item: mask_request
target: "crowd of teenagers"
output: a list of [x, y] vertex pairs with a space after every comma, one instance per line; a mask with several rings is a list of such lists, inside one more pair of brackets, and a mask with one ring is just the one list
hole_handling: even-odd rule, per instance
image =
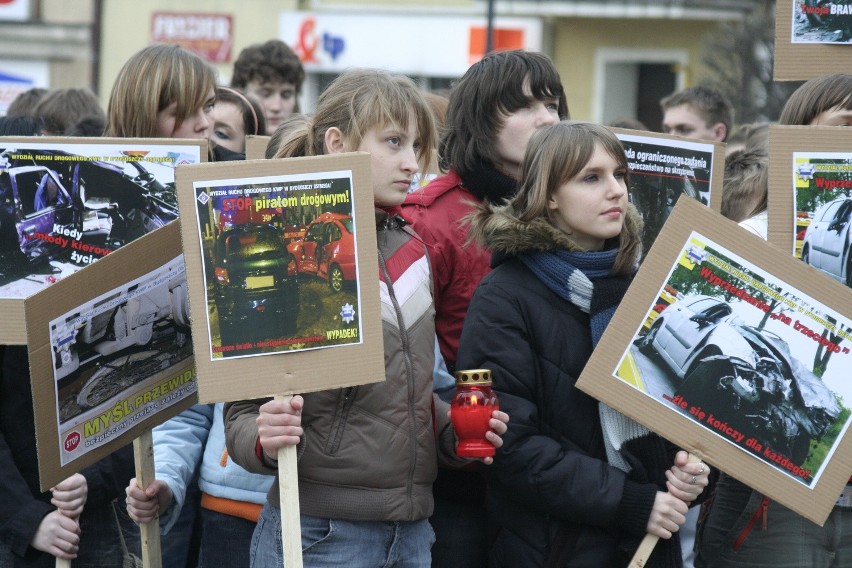
[[[276, 456], [282, 447], [297, 446], [302, 556], [306, 567], [492, 568], [625, 566], [646, 533], [661, 538], [646, 567], [852, 566], [852, 508], [837, 506], [822, 528], [704, 463], [688, 461], [686, 452], [575, 388], [576, 381], [636, 273], [642, 252], [640, 215], [630, 201], [630, 176], [622, 144], [606, 126], [570, 120], [565, 91], [553, 61], [538, 52], [494, 52], [474, 63], [446, 94], [426, 93], [409, 78], [374, 69], [350, 69], [327, 85], [310, 115], [299, 113], [298, 98], [305, 75], [298, 58], [284, 43], [274, 40], [245, 48], [236, 60], [230, 86], [218, 85], [214, 68], [180, 46], [150, 45], [132, 56], [117, 75], [105, 113], [87, 89], [31, 90], [20, 96], [0, 121], [0, 134], [210, 139], [210, 160], [243, 160], [247, 135], [270, 135], [267, 159], [361, 151], [371, 154], [386, 381], [373, 384], [298, 395], [287, 401], [267, 399], [196, 405], [153, 429], [155, 480], [142, 489], [135, 479], [132, 450], [128, 445], [45, 492], [40, 492], [28, 358], [24, 345], [3, 348], [0, 389], [0, 568], [53, 566], [58, 557], [77, 567], [121, 567], [126, 551], [141, 555], [138, 524], [159, 518], [164, 567], [282, 567], [283, 558]], [[730, 104], [714, 90], [695, 86], [661, 100], [664, 132], [728, 143], [722, 213], [765, 238], [768, 164], [766, 125], [734, 126]], [[456, 369], [490, 368], [502, 410], [492, 412], [487, 439], [497, 448], [495, 457], [476, 460], [457, 458], [448, 402]], [[779, 119], [782, 124], [847, 126], [852, 119], [852, 75], [838, 74], [809, 81], [791, 96]], [[645, 129], [637, 120], [624, 120], [617, 125]]]

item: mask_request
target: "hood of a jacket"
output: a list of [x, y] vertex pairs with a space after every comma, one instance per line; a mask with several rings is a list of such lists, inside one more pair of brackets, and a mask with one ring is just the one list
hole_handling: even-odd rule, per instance
[[[419, 206], [428, 207], [432, 205], [436, 200], [448, 192], [458, 187], [463, 187], [461, 178], [452, 170], [444, 175], [440, 176], [429, 182], [426, 186], [407, 195], [403, 207], [415, 205]], [[471, 201], [474, 197], [471, 193]]]
[[[467, 219], [471, 226], [470, 237], [491, 251], [496, 259], [515, 256], [524, 251], [541, 251], [564, 250], [580, 253], [584, 250], [572, 241], [567, 234], [552, 224], [548, 218], [541, 217], [529, 222], [523, 222], [514, 215], [510, 205], [495, 206], [486, 201], [478, 205], [475, 211]], [[641, 226], [641, 219], [639, 213], [632, 204], [628, 204], [624, 223], [633, 226]], [[617, 246], [617, 237], [606, 242], [606, 247]]]

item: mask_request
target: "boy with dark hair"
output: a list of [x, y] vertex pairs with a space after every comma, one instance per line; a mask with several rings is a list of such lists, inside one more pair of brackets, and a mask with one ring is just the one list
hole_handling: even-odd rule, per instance
[[[434, 280], [435, 326], [441, 353], [449, 369], [454, 370], [463, 323], [471, 297], [479, 282], [490, 270], [490, 252], [479, 246], [467, 246], [468, 228], [461, 220], [475, 209], [475, 203], [486, 201], [497, 204], [514, 195], [517, 190], [521, 164], [529, 140], [535, 131], [568, 117], [568, 107], [559, 75], [552, 61], [545, 54], [523, 51], [507, 51], [488, 54], [468, 69], [450, 92], [445, 124], [439, 145], [439, 165], [446, 174], [432, 181], [425, 187], [409, 194], [403, 206], [403, 214], [428, 246]], [[437, 536], [432, 558], [432, 568], [454, 567], [479, 568], [486, 566], [488, 540], [484, 504], [484, 482], [476, 472], [441, 467], [434, 487], [435, 509], [431, 521]]]
[[403, 206], [403, 213], [430, 248], [435, 285], [436, 329], [442, 353], [449, 369], [453, 373], [461, 330], [468, 303], [479, 281], [489, 270], [490, 254], [475, 247], [466, 247], [467, 228], [458, 222], [474, 208], [474, 203], [486, 200], [496, 204], [514, 195], [520, 173], [520, 166], [529, 139], [536, 130], [568, 117], [568, 108], [559, 75], [551, 60], [539, 52], [507, 51], [489, 54], [469, 68], [450, 93], [445, 125], [439, 144], [439, 165], [446, 175], [439, 177], [421, 190], [410, 194]]
[[732, 128], [733, 120], [733, 108], [730, 102], [718, 91], [712, 88], [704, 86], [697, 86], [681, 90], [662, 99], [660, 103], [664, 114], [662, 128], [663, 132], [670, 134], [713, 141], [724, 142]]
[[305, 75], [304, 70], [298, 56], [281, 40], [270, 40], [264, 43], [252, 45], [243, 49], [234, 64], [231, 86], [237, 88], [254, 97], [262, 103], [269, 133], [273, 132], [285, 117], [298, 110], [297, 96], [299, 95]]

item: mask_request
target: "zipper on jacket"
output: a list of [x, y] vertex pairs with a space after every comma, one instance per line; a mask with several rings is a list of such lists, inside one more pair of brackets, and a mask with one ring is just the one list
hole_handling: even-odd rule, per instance
[[408, 333], [399, 304], [396, 298], [391, 277], [387, 268], [386, 259], [382, 251], [378, 248], [380, 266], [397, 319], [407, 374], [408, 402], [408, 416], [410, 444], [410, 462], [409, 473], [406, 484], [406, 492], [408, 499], [409, 517], [413, 516], [413, 481], [416, 468], [416, 454], [417, 450], [416, 429], [414, 410], [415, 389], [413, 383], [413, 365], [410, 355], [411, 348]]
[[348, 419], [348, 415], [354, 402], [358, 386], [354, 387], [347, 387], [342, 390], [334, 422], [332, 428], [332, 433], [326, 446], [326, 452], [330, 455], [334, 455], [338, 450]]

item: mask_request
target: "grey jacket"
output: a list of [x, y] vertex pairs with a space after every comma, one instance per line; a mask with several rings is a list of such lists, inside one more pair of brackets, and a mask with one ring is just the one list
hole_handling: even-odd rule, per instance
[[[410, 521], [429, 517], [433, 511], [432, 484], [438, 471], [438, 439], [448, 463], [459, 463], [452, 453], [454, 436], [447, 417], [447, 405], [431, 393], [435, 334], [430, 271], [425, 246], [404, 224], [402, 219], [377, 210], [377, 235], [379, 254], [379, 275], [386, 373], [384, 382], [306, 394], [302, 422], [305, 434], [298, 447], [300, 513], [312, 516], [353, 520]], [[258, 457], [256, 447], [258, 434], [255, 419], [263, 399], [225, 404], [226, 440], [231, 457], [250, 472], [275, 473], [275, 467]], [[270, 503], [279, 507], [278, 478], [267, 495]]]

